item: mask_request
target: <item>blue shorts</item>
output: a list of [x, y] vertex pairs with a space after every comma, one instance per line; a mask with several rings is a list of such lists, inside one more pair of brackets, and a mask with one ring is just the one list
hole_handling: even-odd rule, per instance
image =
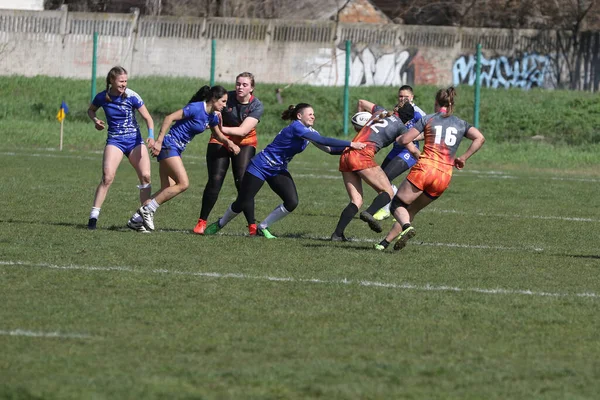
[[406, 148], [402, 146], [398, 146], [394, 145], [392, 149], [386, 157], [386, 158], [391, 160], [397, 157], [401, 157], [406, 163], [409, 168], [416, 164], [417, 160]]
[[260, 165], [260, 166], [255, 163], [253, 158], [250, 162], [246, 170], [248, 172], [260, 179], [264, 181], [268, 180], [268, 179], [278, 175], [287, 170], [285, 170], [270, 168], [264, 165]]
[[106, 145], [112, 145], [120, 149], [127, 158], [129, 155], [135, 148], [141, 144], [144, 144], [143, 138], [139, 132], [135, 135], [122, 135], [108, 136], [106, 143]]
[[165, 136], [159, 155], [157, 157], [157, 162], [167, 158], [174, 157], [180, 157], [183, 150], [179, 150], [179, 149], [171, 140], [169, 136]]

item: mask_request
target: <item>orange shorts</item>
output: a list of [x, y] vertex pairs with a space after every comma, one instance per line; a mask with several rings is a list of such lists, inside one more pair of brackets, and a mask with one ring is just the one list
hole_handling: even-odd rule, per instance
[[406, 179], [416, 187], [424, 192], [431, 197], [436, 198], [442, 195], [442, 194], [448, 187], [452, 177], [452, 171], [451, 167], [448, 171], [443, 171], [430, 164], [425, 164], [421, 162], [417, 162], [411, 169]]
[[362, 170], [378, 166], [377, 162], [375, 160], [376, 146], [369, 144], [362, 150], [357, 150], [349, 148], [345, 149], [340, 157], [339, 167], [339, 171], [344, 172], [350, 172]]

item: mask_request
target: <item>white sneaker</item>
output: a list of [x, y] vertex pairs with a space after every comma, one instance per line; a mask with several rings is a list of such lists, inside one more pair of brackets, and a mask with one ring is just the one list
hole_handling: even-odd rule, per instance
[[143, 225], [147, 230], [152, 231], [154, 230], [154, 223], [153, 218], [154, 212], [151, 211], [144, 206], [143, 206], [139, 208], [138, 212], [141, 217], [142, 217], [143, 221]]
[[150, 233], [150, 231], [146, 229], [142, 221], [137, 222], [131, 219], [130, 219], [127, 224], [128, 227], [133, 230], [143, 233]]

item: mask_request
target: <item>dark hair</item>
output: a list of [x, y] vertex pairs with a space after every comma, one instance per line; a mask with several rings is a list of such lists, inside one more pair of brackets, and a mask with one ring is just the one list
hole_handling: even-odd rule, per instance
[[300, 103], [296, 105], [290, 105], [286, 110], [282, 112], [281, 118], [284, 120], [297, 120], [297, 114], [301, 113], [305, 108], [312, 108], [311, 104], [305, 103]]
[[414, 118], [414, 108], [411, 104], [411, 103], [407, 101], [401, 107], [397, 107], [397, 108], [396, 112], [402, 121], [402, 122], [406, 124], [409, 121]]
[[224, 96], [227, 92], [225, 88], [221, 86], [217, 85], [212, 87], [205, 85], [198, 90], [191, 98], [188, 103], [198, 102], [202, 101], [209, 102], [220, 98]]
[[407, 85], [404, 85], [399, 88], [398, 92], [403, 91], [409, 91], [414, 94], [413, 88], [411, 86]]
[[403, 123], [410, 121], [414, 116], [414, 108], [408, 100], [404, 99], [398, 103], [391, 112], [386, 110], [384, 110], [371, 120], [375, 123], [379, 122], [385, 118], [395, 114], [401, 119]]
[[445, 107], [447, 109], [446, 113], [448, 116], [452, 114], [455, 102], [454, 98], [456, 97], [456, 92], [454, 87], [450, 87], [446, 89], [441, 89], [436, 93], [435, 100], [437, 104], [441, 107]]
[[[117, 77], [121, 75], [127, 75], [127, 71], [123, 67], [119, 66], [114, 66], [108, 73], [106, 79], [106, 100], [110, 102], [111, 100], [109, 93], [110, 86], [112, 81]], [[123, 98], [126, 98], [128, 94], [124, 93], [120, 96]]]
[[236, 83], [238, 79], [238, 78], [243, 77], [250, 79], [252, 90], [251, 92], [252, 94], [255, 86], [255, 81], [254, 76], [252, 73], [248, 72], [243, 72], [236, 76]]

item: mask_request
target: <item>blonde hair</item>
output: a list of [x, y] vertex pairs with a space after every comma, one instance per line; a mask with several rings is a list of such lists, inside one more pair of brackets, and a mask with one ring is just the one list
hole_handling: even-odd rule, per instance
[[[111, 85], [111, 82], [121, 75], [127, 75], [127, 71], [123, 67], [119, 66], [114, 66], [108, 73], [106, 79], [106, 100], [110, 102], [111, 101], [112, 101], [109, 94], [109, 90]], [[124, 93], [120, 96], [123, 98], [126, 98], [128, 94]]]

